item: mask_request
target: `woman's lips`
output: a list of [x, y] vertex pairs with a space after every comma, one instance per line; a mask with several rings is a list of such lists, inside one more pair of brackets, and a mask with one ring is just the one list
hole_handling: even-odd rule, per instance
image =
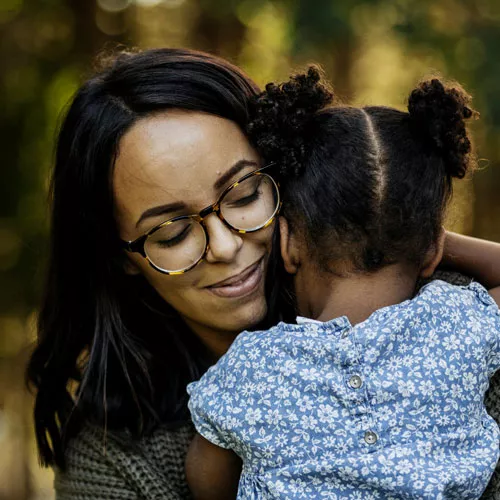
[[258, 288], [263, 276], [263, 259], [260, 260], [243, 273], [241, 277], [239, 277], [235, 280], [232, 279], [228, 280], [230, 283], [214, 285], [207, 287], [207, 290], [216, 295], [222, 297], [231, 298], [242, 297], [251, 293]]

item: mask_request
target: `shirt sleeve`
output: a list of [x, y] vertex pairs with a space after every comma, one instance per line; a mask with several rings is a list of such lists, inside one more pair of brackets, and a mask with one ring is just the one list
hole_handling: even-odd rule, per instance
[[194, 426], [199, 434], [212, 443], [220, 447], [234, 450], [236, 445], [235, 438], [235, 433], [241, 424], [239, 416], [242, 412], [242, 401], [238, 389], [238, 376], [239, 370], [238, 355], [239, 349], [235, 348], [236, 341], [228, 352], [218, 362], [207, 371], [199, 381], [187, 385], [187, 391], [190, 396], [188, 405]]
[[488, 336], [492, 335], [492, 348], [490, 352], [488, 365], [490, 376], [500, 369], [500, 310], [496, 302], [483, 286], [476, 282], [473, 282], [466, 288], [474, 293], [479, 314], [475, 317], [471, 317], [470, 322], [471, 327], [479, 329]]

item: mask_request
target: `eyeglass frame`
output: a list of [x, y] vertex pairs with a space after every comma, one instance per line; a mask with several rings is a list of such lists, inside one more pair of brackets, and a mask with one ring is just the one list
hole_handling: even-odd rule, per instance
[[[265, 170], [276, 166], [276, 163], [269, 163], [263, 167], [248, 173], [224, 189], [224, 190], [213, 204], [207, 206], [196, 214], [177, 216], [162, 222], [156, 225], [134, 240], [130, 241], [120, 239], [120, 243], [122, 248], [131, 253], [139, 253], [142, 257], [146, 259], [150, 266], [160, 273], [168, 275], [180, 275], [185, 273], [197, 266], [206, 256], [209, 250], [209, 235], [204, 220], [213, 213], [230, 229], [240, 234], [253, 233], [265, 228], [272, 224], [278, 215], [282, 206], [282, 202], [279, 188], [279, 184], [273, 177], [266, 173], [261, 173]], [[205, 250], [199, 259], [191, 265], [185, 269], [177, 271], [168, 271], [159, 267], [152, 262], [145, 251], [145, 243], [150, 236], [162, 228], [173, 223], [185, 219], [192, 219], [200, 224], [205, 234]], [[277, 193], [277, 205], [273, 214], [265, 224], [257, 228], [245, 230], [235, 228], [222, 216], [220, 205], [226, 194], [236, 187], [242, 182], [255, 175], [264, 175], [270, 178], [274, 185]]]

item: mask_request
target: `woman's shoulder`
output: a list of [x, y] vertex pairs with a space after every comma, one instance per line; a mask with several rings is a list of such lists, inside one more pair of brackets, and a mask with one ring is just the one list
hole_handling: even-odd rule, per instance
[[438, 280], [446, 282], [453, 285], [462, 286], [467, 286], [472, 282], [472, 278], [457, 272], [449, 270], [443, 270], [439, 269], [428, 279], [419, 281], [416, 288], [420, 288], [433, 281]]
[[86, 424], [68, 444], [66, 455], [66, 469], [55, 473], [55, 488], [58, 500], [79, 498], [92, 500], [107, 499], [143, 499], [162, 498], [183, 499], [190, 498], [184, 473], [184, 461], [188, 447], [194, 434], [194, 428], [190, 422], [173, 427], [161, 426], [149, 436], [133, 441], [125, 435], [111, 432], [104, 432], [102, 428]]

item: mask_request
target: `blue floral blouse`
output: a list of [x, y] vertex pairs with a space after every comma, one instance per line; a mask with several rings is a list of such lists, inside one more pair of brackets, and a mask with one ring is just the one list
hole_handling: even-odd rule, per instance
[[234, 450], [244, 461], [237, 499], [395, 499], [408, 498], [431, 499], [471, 499], [480, 497], [492, 474], [499, 456], [499, 428], [485, 411], [483, 400], [491, 376], [500, 366], [500, 311], [488, 292], [476, 282], [463, 288], [435, 280], [424, 287], [414, 299], [378, 310], [362, 323], [352, 326], [345, 316], [324, 323], [300, 318], [297, 325], [281, 323], [267, 331], [242, 333], [223, 357], [200, 380], [188, 386], [192, 419], [199, 433], [214, 444]]

